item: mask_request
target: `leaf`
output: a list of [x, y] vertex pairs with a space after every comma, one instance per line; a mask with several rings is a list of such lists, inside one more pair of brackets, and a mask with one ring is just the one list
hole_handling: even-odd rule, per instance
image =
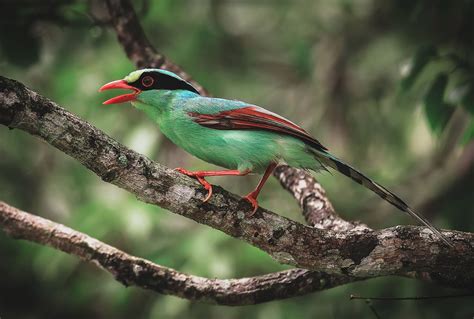
[[430, 45], [431, 46], [424, 46], [419, 49], [415, 55], [412, 62], [411, 68], [408, 74], [401, 82], [402, 89], [407, 90], [411, 88], [415, 82], [418, 76], [426, 65], [427, 65], [430, 59], [437, 56], [437, 51], [434, 46]]
[[474, 139], [474, 118], [470, 123], [468, 127], [465, 128], [463, 135], [461, 139], [461, 144], [464, 145], [465, 145]]
[[426, 94], [424, 98], [424, 105], [429, 125], [433, 132], [437, 133], [441, 133], [446, 126], [453, 113], [455, 108], [450, 104], [444, 102], [444, 95], [448, 82], [448, 75], [444, 72], [439, 73]]

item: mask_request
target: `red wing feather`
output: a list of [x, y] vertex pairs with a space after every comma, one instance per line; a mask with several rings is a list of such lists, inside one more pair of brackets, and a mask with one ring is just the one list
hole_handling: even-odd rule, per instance
[[327, 150], [320, 142], [310, 136], [305, 130], [288, 120], [278, 115], [254, 106], [250, 106], [233, 110], [224, 111], [213, 114], [202, 114], [194, 112], [187, 113], [194, 118], [195, 122], [203, 126], [215, 129], [224, 130], [265, 130], [292, 136], [301, 140], [307, 144], [319, 150]]

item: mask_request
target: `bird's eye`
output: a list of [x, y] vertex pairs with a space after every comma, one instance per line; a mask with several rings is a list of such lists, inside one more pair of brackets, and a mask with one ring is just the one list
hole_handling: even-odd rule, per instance
[[145, 87], [149, 87], [153, 85], [154, 81], [154, 79], [150, 76], [145, 76], [144, 78], [143, 76], [142, 82], [141, 80], [143, 86]]

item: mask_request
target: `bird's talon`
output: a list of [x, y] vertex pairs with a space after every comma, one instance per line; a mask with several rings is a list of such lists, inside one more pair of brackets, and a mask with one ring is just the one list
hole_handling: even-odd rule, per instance
[[244, 199], [248, 201], [251, 205], [253, 209], [252, 210], [249, 214], [246, 214], [246, 217], [252, 217], [256, 212], [259, 206], [257, 200], [250, 194], [244, 197]]
[[201, 184], [208, 192], [206, 196], [203, 201], [203, 202], [207, 202], [211, 197], [213, 193], [212, 185], [206, 181], [203, 177], [196, 175], [198, 176], [195, 176]]
[[203, 202], [207, 202], [211, 197], [213, 192], [212, 193], [212, 188], [210, 188], [209, 190], [208, 188], [208, 193], [206, 197], [204, 198]]
[[195, 177], [198, 181], [208, 192], [206, 196], [203, 201], [203, 202], [207, 202], [211, 197], [213, 193], [212, 186], [212, 185], [205, 180], [203, 176], [202, 176], [197, 172], [192, 172], [187, 170], [179, 167], [174, 169], [174, 170], [179, 172], [190, 177]]

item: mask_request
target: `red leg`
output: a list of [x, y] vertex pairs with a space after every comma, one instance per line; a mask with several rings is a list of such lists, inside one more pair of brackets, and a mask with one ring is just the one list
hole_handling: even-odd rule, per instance
[[271, 163], [266, 169], [266, 170], [262, 178], [258, 184], [254, 191], [250, 192], [249, 194], [244, 197], [247, 201], [249, 201], [253, 208], [253, 211], [246, 217], [250, 217], [254, 215], [258, 208], [258, 205], [257, 198], [260, 192], [268, 178], [271, 174], [277, 165], [276, 163]]
[[176, 168], [175, 170], [181, 173], [191, 177], [195, 177], [208, 192], [208, 193], [203, 201], [206, 202], [209, 200], [212, 195], [212, 185], [203, 178], [209, 176], [224, 176], [228, 175], [239, 176], [243, 176], [249, 174], [251, 170], [247, 170], [242, 172], [238, 170], [231, 170], [209, 171], [198, 171], [192, 172], [187, 170], [183, 168]]

